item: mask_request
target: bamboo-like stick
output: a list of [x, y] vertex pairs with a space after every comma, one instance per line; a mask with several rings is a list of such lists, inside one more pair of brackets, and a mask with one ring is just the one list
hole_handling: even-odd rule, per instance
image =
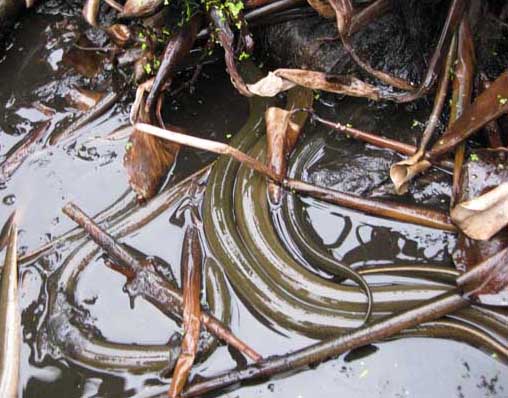
[[289, 189], [333, 203], [375, 215], [392, 218], [400, 221], [414, 223], [434, 228], [455, 231], [455, 228], [447, 214], [440, 212], [383, 200], [363, 198], [359, 196], [344, 193], [296, 180], [288, 179], [274, 172], [271, 168], [233, 147], [226, 144], [187, 135], [159, 128], [148, 124], [139, 123], [135, 125], [135, 129], [150, 134], [184, 145], [224, 155], [230, 156], [261, 174]]

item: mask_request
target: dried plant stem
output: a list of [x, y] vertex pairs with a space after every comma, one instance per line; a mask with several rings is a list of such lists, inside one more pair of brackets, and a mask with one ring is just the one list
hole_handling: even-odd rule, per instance
[[440, 140], [434, 146], [429, 153], [430, 157], [435, 159], [452, 150], [458, 145], [491, 121], [508, 112], [508, 70], [500, 75], [492, 84], [491, 87], [478, 96], [468, 109], [451, 125]]
[[258, 364], [197, 383], [188, 388], [181, 396], [186, 398], [201, 396], [208, 392], [219, 390], [237, 383], [264, 378], [291, 371], [329, 359], [350, 350], [378, 341], [388, 338], [406, 329], [414, 327], [426, 322], [438, 319], [448, 314], [468, 306], [469, 302], [460, 295], [457, 291], [441, 295], [436, 298], [414, 308], [393, 316], [379, 320], [372, 324], [343, 335], [340, 337], [322, 342], [283, 356], [275, 356]]
[[331, 203], [352, 208], [375, 215], [392, 218], [401, 221], [415, 223], [426, 226], [451, 231], [456, 231], [447, 214], [427, 209], [381, 200], [368, 199], [317, 186], [297, 180], [286, 179], [261, 162], [226, 144], [199, 138], [159, 128], [148, 124], [139, 123], [134, 126], [137, 130], [188, 146], [230, 156], [261, 174], [282, 185], [289, 189], [315, 197]]
[[201, 322], [201, 312], [200, 299], [202, 272], [202, 250], [197, 225], [192, 225], [187, 228], [184, 239], [182, 251], [182, 274], [183, 296], [183, 328], [185, 332], [181, 347], [181, 352], [174, 369], [171, 384], [168, 393], [169, 398], [177, 398], [180, 394], [186, 384], [197, 354], [199, 341]]
[[[455, 122], [467, 109], [470, 105], [472, 93], [475, 62], [475, 55], [473, 37], [469, 24], [467, 15], [465, 15], [460, 26], [458, 36], [458, 52], [457, 63], [455, 67], [455, 78], [453, 82], [452, 110], [450, 117], [450, 123]], [[460, 189], [460, 183], [462, 168], [465, 158], [465, 143], [461, 143], [457, 148], [455, 152], [454, 168], [450, 206], [452, 209], [458, 198]]]
[[[391, 150], [403, 155], [410, 156], [414, 155], [417, 151], [417, 147], [412, 145], [403, 143], [399, 141], [384, 137], [378, 135], [370, 132], [366, 132], [343, 124], [339, 122], [334, 122], [323, 118], [317, 115], [314, 111], [309, 109], [308, 112], [312, 114], [312, 119], [339, 132], [341, 132], [352, 138], [372, 145], [381, 148]], [[433, 160], [433, 164], [442, 168], [452, 170], [453, 168], [453, 163], [447, 160], [438, 160], [440, 161]]]
[[[151, 272], [140, 259], [133, 256], [124, 246], [119, 243], [99, 226], [77, 206], [73, 203], [69, 203], [63, 207], [63, 212], [84, 229], [90, 236], [119, 266], [114, 270], [122, 273], [129, 279], [133, 279], [139, 277], [143, 279], [147, 273]], [[262, 359], [262, 356], [255, 351], [237, 337], [224, 325], [212, 315], [202, 310], [201, 315], [201, 320], [208, 331], [235, 348], [256, 362]], [[163, 281], [158, 285], [150, 286], [150, 283], [146, 283], [143, 280], [138, 283], [148, 289], [153, 288], [153, 291], [146, 293], [151, 297], [151, 301], [158, 301], [161, 294], [167, 302], [165, 309], [171, 308], [181, 319], [183, 300], [181, 291], [170, 284]]]

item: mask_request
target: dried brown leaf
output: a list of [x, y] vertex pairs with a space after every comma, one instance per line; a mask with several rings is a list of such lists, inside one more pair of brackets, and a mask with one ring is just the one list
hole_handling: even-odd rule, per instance
[[[508, 182], [508, 161], [500, 159], [497, 153], [486, 150], [476, 150], [464, 163], [461, 174], [460, 196], [457, 199], [457, 203], [466, 202], [478, 197], [500, 185]], [[456, 268], [462, 271], [465, 271], [470, 269], [508, 247], [508, 231], [505, 227], [488, 240], [474, 240], [463, 234], [459, 234], [456, 247], [453, 253], [453, 258]]]
[[174, 370], [171, 384], [168, 395], [172, 398], [178, 397], [187, 382], [198, 348], [201, 323], [201, 308], [200, 304], [202, 255], [202, 251], [197, 227], [193, 225], [186, 230], [182, 252], [183, 290], [183, 327], [185, 332], [181, 348], [181, 353]]
[[[290, 127], [291, 121], [291, 112], [285, 110], [277, 107], [269, 107], [265, 113], [267, 149], [267, 164], [272, 170], [278, 174], [285, 175], [287, 167], [287, 158], [286, 160], [287, 146], [288, 130], [293, 128]], [[268, 184], [268, 192], [270, 200], [274, 203], [279, 203], [281, 195], [281, 187], [271, 182]]]
[[473, 239], [484, 240], [488, 240], [499, 231], [508, 224], [508, 183], [504, 183], [484, 194], [471, 200], [460, 203], [452, 210], [451, 215], [454, 222], [466, 235]]
[[427, 160], [423, 159], [423, 153], [420, 152], [408, 158], [390, 166], [390, 177], [394, 185], [396, 193], [399, 195], [405, 194], [408, 190], [409, 184], [412, 179], [419, 174], [420, 174], [431, 167], [431, 163]]
[[288, 90], [296, 86], [296, 84], [282, 78], [278, 76], [272, 72], [269, 72], [267, 76], [252, 84], [248, 84], [247, 86], [249, 90], [252, 94], [264, 97], [271, 97], [275, 96], [280, 93]]
[[100, 4], [100, 0], [86, 0], [84, 5], [83, 7], [82, 14], [85, 20], [91, 25], [95, 27], [96, 27], [98, 26], [97, 22], [97, 18]]
[[132, 34], [130, 30], [126, 25], [120, 24], [115, 24], [110, 26], [105, 30], [109, 37], [114, 43], [120, 47], [126, 46], [132, 39]]
[[179, 150], [179, 145], [161, 139], [150, 135], [145, 134], [135, 129], [126, 146], [126, 151], [124, 157], [124, 166], [126, 169], [131, 187], [142, 199], [147, 200], [153, 197], [158, 191], [174, 164]]
[[155, 13], [160, 9], [163, 4], [163, 0], [127, 0], [125, 3], [123, 12], [120, 16], [126, 18], [141, 17], [151, 15]]
[[380, 96], [379, 89], [352, 76], [346, 76], [332, 75], [321, 72], [312, 71], [297, 69], [277, 69], [266, 77], [251, 85], [248, 85], [249, 90], [253, 93], [257, 95], [270, 97], [287, 90], [297, 85], [316, 90], [321, 90], [334, 93], [367, 98], [374, 100], [379, 100]]

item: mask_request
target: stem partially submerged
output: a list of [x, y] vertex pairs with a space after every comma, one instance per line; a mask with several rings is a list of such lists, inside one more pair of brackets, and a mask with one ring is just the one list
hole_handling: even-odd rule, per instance
[[[141, 289], [146, 298], [164, 312], [171, 311], [176, 317], [181, 319], [183, 311], [183, 299], [181, 291], [166, 280], [162, 278], [150, 267], [131, 254], [128, 250], [100, 227], [78, 207], [74, 203], [69, 203], [63, 208], [63, 212], [84, 229], [97, 244], [117, 263], [113, 268], [127, 277], [129, 283]], [[233, 334], [225, 325], [212, 315], [202, 310], [201, 320], [208, 331], [246, 355], [254, 361], [258, 361], [263, 358], [255, 351]]]
[[168, 394], [170, 398], [175, 398], [179, 396], [186, 383], [196, 356], [198, 349], [201, 321], [201, 311], [200, 300], [202, 265], [202, 253], [201, 244], [199, 240], [199, 233], [196, 225], [191, 225], [186, 229], [182, 251], [182, 264], [183, 306], [183, 328], [185, 332], [181, 347], [181, 353], [175, 366], [171, 384]]
[[417, 175], [427, 170], [431, 167], [431, 163], [425, 159], [425, 152], [428, 144], [437, 126], [445, 103], [450, 79], [450, 71], [453, 67], [456, 51], [456, 42], [454, 39], [450, 46], [446, 62], [441, 71], [441, 76], [436, 94], [432, 111], [427, 122], [427, 125], [423, 133], [417, 152], [409, 158], [395, 164], [390, 167], [390, 177], [394, 185], [397, 194], [403, 194], [407, 192], [411, 180]]
[[250, 366], [243, 370], [235, 371], [193, 385], [183, 393], [182, 397], [195, 397], [200, 396], [208, 392], [224, 388], [243, 381], [260, 379], [287, 372], [329, 359], [345, 352], [392, 336], [405, 329], [413, 327], [427, 321], [438, 319], [449, 313], [468, 306], [468, 302], [456, 292], [444, 294], [435, 299], [415, 308], [394, 316], [378, 321], [371, 325], [344, 335], [338, 338], [315, 344], [311, 346], [283, 356], [274, 357], [254, 366]]
[[286, 179], [281, 175], [274, 172], [271, 168], [233, 147], [226, 144], [165, 130], [148, 124], [139, 123], [134, 126], [137, 130], [188, 146], [230, 156], [273, 181], [289, 189], [315, 197], [331, 203], [352, 208], [375, 215], [392, 218], [400, 221], [411, 222], [430, 227], [452, 231], [456, 231], [447, 214], [431, 210], [382, 200], [368, 199], [317, 186], [297, 180]]
[[175, 73], [175, 69], [179, 66], [183, 59], [189, 52], [192, 48], [196, 39], [202, 19], [200, 15], [196, 14], [180, 29], [178, 33], [169, 40], [164, 51], [159, 69], [155, 78], [149, 94], [146, 101], [146, 112], [152, 117], [155, 113], [155, 108], [157, 100], [164, 86], [169, 78]]
[[491, 87], [480, 94], [464, 114], [461, 115], [448, 129], [440, 140], [434, 146], [429, 153], [430, 157], [435, 159], [452, 150], [458, 145], [491, 121], [508, 112], [508, 70], [506, 70], [492, 83]]
[[[283, 356], [276, 356], [249, 367], [222, 375], [194, 384], [182, 394], [182, 397], [191, 397], [200, 396], [208, 392], [218, 390], [237, 383], [264, 378], [291, 371], [332, 358], [347, 351], [386, 339], [407, 329], [415, 327], [423, 323], [433, 321], [458, 310], [469, 306], [470, 302], [463, 297], [460, 290], [456, 289], [402, 312], [376, 321], [369, 325], [353, 331], [342, 336], [318, 343]], [[457, 278], [458, 285], [463, 285], [467, 282], [474, 285], [482, 280], [478, 276], [490, 275], [493, 261], [485, 261], [477, 266], [474, 271], [470, 271]], [[504, 349], [503, 353], [508, 354], [508, 350]], [[506, 256], [506, 250], [501, 254]]]

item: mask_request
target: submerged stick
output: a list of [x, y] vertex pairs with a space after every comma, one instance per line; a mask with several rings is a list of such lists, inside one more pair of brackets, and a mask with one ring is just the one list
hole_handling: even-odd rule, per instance
[[69, 126], [66, 129], [58, 131], [52, 134], [49, 139], [49, 144], [54, 145], [64, 140], [71, 138], [76, 132], [87, 124], [92, 122], [101, 116], [115, 105], [119, 98], [119, 92], [113, 91], [102, 98], [99, 102], [80, 117]]
[[15, 171], [26, 159], [29, 155], [35, 151], [35, 144], [43, 138], [51, 124], [48, 120], [34, 130], [29, 133], [7, 153], [5, 160], [0, 165], [0, 183], [8, 180]]
[[[470, 302], [463, 297], [461, 289], [455, 289], [450, 292], [445, 293], [403, 312], [380, 319], [369, 325], [362, 327], [337, 338], [330, 339], [282, 356], [275, 356], [260, 363], [194, 384], [181, 395], [186, 398], [200, 396], [211, 391], [219, 390], [237, 383], [264, 378], [291, 371], [330, 359], [347, 351], [389, 338], [407, 329], [416, 327], [426, 322], [434, 321], [456, 311], [470, 306]], [[462, 287], [467, 284], [467, 291], [475, 289], [477, 284], [486, 276], [491, 276], [494, 261], [498, 255], [477, 265], [473, 270], [459, 276], [456, 280], [457, 284]], [[508, 355], [508, 349], [503, 347], [503, 354]], [[506, 250], [501, 254], [506, 256]]]
[[201, 396], [206, 393], [224, 388], [243, 381], [260, 379], [291, 371], [332, 358], [345, 352], [378, 341], [388, 338], [406, 329], [417, 326], [424, 322], [435, 320], [469, 305], [468, 301], [456, 291], [451, 293], [442, 294], [435, 299], [427, 301], [423, 304], [399, 314], [385, 318], [365, 327], [355, 330], [340, 337], [312, 345], [308, 347], [283, 356], [276, 356], [253, 366], [249, 366], [245, 369], [232, 372], [194, 384], [181, 395], [186, 398]]
[[367, 199], [357, 196], [317, 186], [297, 180], [287, 179], [276, 173], [269, 167], [235, 148], [226, 144], [165, 130], [148, 124], [138, 123], [134, 127], [140, 131], [184, 145], [230, 156], [261, 174], [280, 184], [285, 187], [323, 200], [332, 203], [366, 212], [375, 215], [392, 218], [401, 221], [415, 223], [433, 228], [456, 231], [447, 214], [439, 212], [382, 200]]
[[1, 277], [0, 290], [0, 396], [3, 398], [16, 398], [18, 394], [21, 336], [21, 317], [19, 305], [18, 280], [17, 251], [17, 227], [14, 218], [9, 218], [12, 222], [10, 229], [10, 236]]
[[[138, 259], [131, 254], [124, 246], [120, 244], [110, 235], [99, 226], [78, 207], [74, 203], [69, 203], [63, 207], [63, 212], [84, 229], [97, 244], [113, 259], [119, 264], [115, 270], [122, 273], [129, 279], [136, 278], [138, 274], [143, 274], [141, 278], [151, 271]], [[254, 361], [262, 360], [262, 356], [255, 351], [233, 334], [225, 325], [212, 315], [202, 310], [201, 315], [201, 320], [208, 331], [246, 355]], [[180, 318], [183, 312], [183, 299], [181, 291], [170, 284], [160, 280], [160, 284], [154, 287], [154, 295], [165, 295], [167, 301], [166, 310], [171, 307]], [[143, 284], [148, 288], [150, 284], [142, 280], [137, 282]]]

